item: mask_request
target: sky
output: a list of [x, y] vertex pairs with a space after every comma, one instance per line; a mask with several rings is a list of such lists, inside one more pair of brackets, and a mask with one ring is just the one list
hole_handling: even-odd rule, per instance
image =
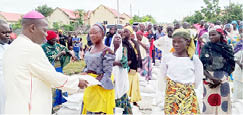
[[[119, 9], [120, 13], [126, 13], [130, 15], [136, 15], [143, 16], [148, 14], [153, 16], [157, 22], [161, 22], [161, 23], [165, 22], [169, 23], [174, 21], [174, 19], [179, 20], [183, 19], [183, 17], [191, 15], [197, 10], [201, 10], [201, 6], [205, 6], [203, 0], [119, 0]], [[102, 4], [111, 8], [116, 9], [117, 9], [117, 0], [0, 0], [0, 11], [25, 14], [29, 11], [34, 10], [37, 6], [46, 4], [50, 7], [55, 8], [57, 7], [71, 9], [71, 10], [80, 9], [89, 10], [93, 10]], [[219, 0], [219, 4], [221, 8], [229, 4], [229, 1], [233, 3], [238, 3], [243, 4], [243, 0], [223, 0]]]

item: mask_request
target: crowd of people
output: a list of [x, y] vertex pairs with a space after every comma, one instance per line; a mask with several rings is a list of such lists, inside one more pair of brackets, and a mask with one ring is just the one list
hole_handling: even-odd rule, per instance
[[[232, 23], [222, 24], [218, 21], [214, 24], [202, 20], [200, 23], [191, 25], [186, 22], [175, 22], [174, 25], [154, 25], [150, 23], [142, 23], [130, 25], [125, 25], [123, 29], [119, 29], [115, 26], [110, 27], [108, 33], [106, 28], [102, 23], [97, 23], [91, 26], [87, 38], [87, 45], [83, 51], [82, 38], [77, 37], [77, 33], [72, 34], [70, 33], [66, 37], [61, 30], [57, 32], [47, 29], [48, 25], [43, 15], [35, 11], [31, 11], [23, 16], [22, 23], [23, 28], [21, 34], [8, 46], [9, 35], [11, 32], [6, 22], [0, 20], [0, 42], [1, 46], [0, 63], [0, 92], [0, 114], [4, 113], [9, 114], [13, 113], [18, 114], [50, 114], [56, 112], [54, 108], [67, 101], [63, 96], [68, 96], [69, 93], [74, 93], [84, 89], [84, 95], [80, 114], [114, 114], [116, 107], [123, 109], [123, 114], [133, 114], [132, 106], [139, 106], [138, 102], [142, 99], [140, 94], [139, 79], [145, 79], [148, 83], [152, 78], [152, 69], [156, 64], [160, 65], [158, 80], [158, 88], [164, 101], [164, 114], [232, 114], [232, 100], [243, 103], [243, 21], [232, 21]], [[77, 60], [84, 59], [86, 66], [78, 76], [91, 76], [100, 82], [100, 85], [89, 86], [87, 81], [83, 79], [63, 74], [63, 68], [69, 63], [71, 59]], [[233, 96], [231, 96], [232, 89], [230, 83], [233, 82]], [[200, 93], [196, 93], [195, 89], [202, 89]], [[82, 51], [84, 52], [84, 57], [79, 57]]]

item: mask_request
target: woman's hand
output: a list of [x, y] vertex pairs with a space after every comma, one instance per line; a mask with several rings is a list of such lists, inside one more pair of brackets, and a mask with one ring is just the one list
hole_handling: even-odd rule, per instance
[[122, 66], [122, 64], [120, 62], [116, 61], [114, 61], [113, 66]]
[[221, 84], [222, 82], [222, 80], [215, 78], [210, 78], [210, 80], [214, 83], [210, 83], [209, 86], [211, 88], [215, 88]]
[[89, 75], [85, 72], [81, 73], [79, 74], [81, 75]]

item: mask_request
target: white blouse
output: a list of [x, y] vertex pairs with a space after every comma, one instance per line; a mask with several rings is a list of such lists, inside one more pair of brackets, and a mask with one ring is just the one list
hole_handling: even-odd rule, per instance
[[193, 60], [192, 60], [188, 57], [177, 57], [175, 56], [171, 53], [169, 53], [169, 54], [163, 57], [162, 60], [161, 69], [162, 73], [162, 77], [168, 77], [172, 80], [183, 84], [195, 84], [196, 89], [201, 82], [202, 82], [203, 76], [203, 66], [201, 62], [197, 56], [195, 55], [193, 56]]

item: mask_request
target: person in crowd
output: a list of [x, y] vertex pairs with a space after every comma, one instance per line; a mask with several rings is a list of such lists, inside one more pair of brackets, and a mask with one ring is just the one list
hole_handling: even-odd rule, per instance
[[225, 32], [227, 33], [226, 38], [226, 39], [229, 45], [230, 44], [233, 48], [235, 46], [238, 41], [239, 33], [235, 31], [233, 31], [233, 27], [234, 29], [233, 25], [229, 24], [226, 24], [225, 27]]
[[122, 43], [124, 48], [125, 47], [127, 50], [128, 64], [130, 69], [129, 70], [128, 76], [129, 80], [129, 87], [128, 96], [130, 97], [130, 101], [133, 102], [133, 105], [138, 106], [137, 102], [141, 100], [140, 90], [139, 85], [139, 76], [138, 69], [141, 68], [142, 63], [141, 60], [141, 56], [138, 43], [133, 39], [135, 38], [131, 38], [131, 33], [133, 33], [132, 27], [128, 26], [126, 28], [125, 26], [123, 33], [123, 38], [124, 36]]
[[[233, 88], [234, 86], [233, 96], [234, 102], [239, 102], [239, 104], [243, 104], [243, 88], [242, 90], [243, 84], [243, 33], [241, 33], [241, 38], [240, 40], [234, 48], [234, 53], [236, 65], [235, 63], [235, 71], [233, 73], [234, 80], [233, 81]], [[237, 111], [236, 114], [237, 112], [241, 113], [243, 112], [241, 106], [237, 105], [239, 106], [235, 106], [235, 107]]]
[[84, 92], [82, 108], [82, 114], [114, 114], [115, 102], [115, 94], [113, 80], [114, 82], [114, 77], [112, 74], [113, 63], [114, 63], [116, 57], [112, 50], [103, 43], [103, 41], [106, 31], [105, 27], [101, 24], [99, 23], [95, 23], [91, 28], [89, 32], [90, 38], [91, 42], [92, 41], [93, 45], [85, 54], [84, 58], [86, 65], [85, 69], [83, 70], [83, 74], [87, 74], [92, 76], [98, 80], [101, 84], [99, 85], [91, 86], [86, 88]]
[[6, 98], [5, 93], [4, 82], [5, 84], [3, 73], [3, 55], [8, 47], [9, 45], [8, 46], [8, 42], [10, 39], [10, 32], [11, 34], [10, 28], [7, 22], [6, 22], [2, 20], [0, 20], [0, 114], [4, 114], [5, 100]]
[[[44, 50], [45, 54], [47, 57], [49, 61], [55, 68], [57, 72], [63, 73], [63, 68], [70, 62], [71, 58], [71, 56], [74, 57], [76, 56], [72, 56], [72, 52], [71, 54], [68, 49], [64, 46], [60, 44], [56, 43], [57, 39], [57, 34], [53, 31], [49, 30], [48, 32], [47, 30], [47, 38], [46, 36], [47, 42], [43, 44], [42, 45], [42, 49]], [[53, 113], [59, 108], [61, 104], [67, 101], [63, 96], [67, 96], [67, 95], [66, 91], [64, 94], [61, 90], [57, 89], [54, 89], [53, 96]]]
[[113, 70], [112, 72], [115, 78], [115, 83], [116, 103], [116, 107], [123, 108], [123, 114], [132, 114], [132, 110], [129, 99], [127, 93], [129, 89], [129, 85], [128, 74], [129, 69], [127, 57], [127, 50], [126, 48], [122, 46], [122, 39], [120, 35], [119, 34], [115, 34], [113, 37], [111, 44], [111, 48], [114, 52], [116, 56], [116, 58], [113, 64]]
[[109, 31], [110, 32], [107, 32], [105, 40], [105, 45], [108, 47], [110, 47], [112, 39], [117, 30], [116, 26], [112, 26]]
[[[159, 26], [158, 29], [158, 30], [155, 35], [155, 40], [156, 40], [165, 36], [165, 33], [161, 30], [163, 30], [163, 26]], [[157, 48], [155, 48], [155, 58], [159, 59], [160, 60], [161, 60], [162, 52], [162, 51]]]
[[73, 39], [72, 34], [70, 31], [68, 34], [68, 42], [67, 40], [68, 43], [68, 47], [67, 45], [68, 50], [73, 50], [73, 46], [72, 39]]
[[73, 46], [73, 50], [78, 61], [79, 59], [80, 61], [80, 45], [81, 41], [79, 37], [78, 38], [77, 33], [75, 33], [73, 38], [72, 39]]
[[200, 56], [201, 50], [204, 44], [210, 41], [209, 39], [208, 30], [209, 26], [206, 22], [204, 25], [204, 29], [203, 29], [199, 32], [198, 37], [196, 48], [196, 51], [199, 56]]
[[173, 49], [172, 42], [172, 35], [174, 30], [172, 26], [168, 26], [166, 29], [167, 33], [167, 35], [161, 38], [160, 38], [154, 42], [155, 47], [162, 51], [164, 53], [161, 55], [166, 55], [170, 53], [170, 51], [171, 53]]
[[67, 41], [68, 37], [63, 34], [63, 30], [58, 30], [59, 43], [64, 46], [67, 47]]
[[181, 26], [180, 22], [176, 21], [174, 24], [174, 30], [181, 28]]
[[142, 67], [140, 71], [140, 75], [144, 77], [146, 77], [144, 78], [148, 81], [149, 80], [151, 80], [152, 76], [152, 61], [149, 55], [149, 48], [150, 44], [147, 38], [142, 35], [144, 34], [140, 31], [139, 31], [136, 33], [137, 37], [137, 42], [138, 42], [141, 55], [142, 63]]
[[231, 114], [232, 110], [230, 97], [230, 94], [229, 75], [234, 71], [235, 65], [233, 50], [231, 46], [227, 44], [227, 42], [225, 39], [225, 34], [223, 30], [219, 27], [215, 26], [216, 27], [212, 27], [209, 31], [209, 34], [210, 42], [206, 43], [203, 47], [201, 51], [200, 60], [202, 61], [204, 69], [204, 73], [205, 77], [203, 85], [204, 89], [203, 98], [203, 114]]
[[200, 114], [200, 112], [198, 100], [195, 92], [195, 88], [197, 88], [202, 81], [203, 77], [203, 66], [198, 56], [194, 55], [195, 51], [195, 47], [194, 42], [190, 35], [189, 31], [185, 29], [179, 29], [175, 30], [172, 36], [173, 42], [172, 40], [173, 48], [176, 50], [172, 53], [167, 54], [169, 55], [164, 55], [162, 61], [161, 65], [161, 69], [160, 69], [162, 74], [159, 79], [159, 84], [163, 84], [161, 79], [166, 79], [166, 84], [165, 99], [164, 110], [165, 114]]

